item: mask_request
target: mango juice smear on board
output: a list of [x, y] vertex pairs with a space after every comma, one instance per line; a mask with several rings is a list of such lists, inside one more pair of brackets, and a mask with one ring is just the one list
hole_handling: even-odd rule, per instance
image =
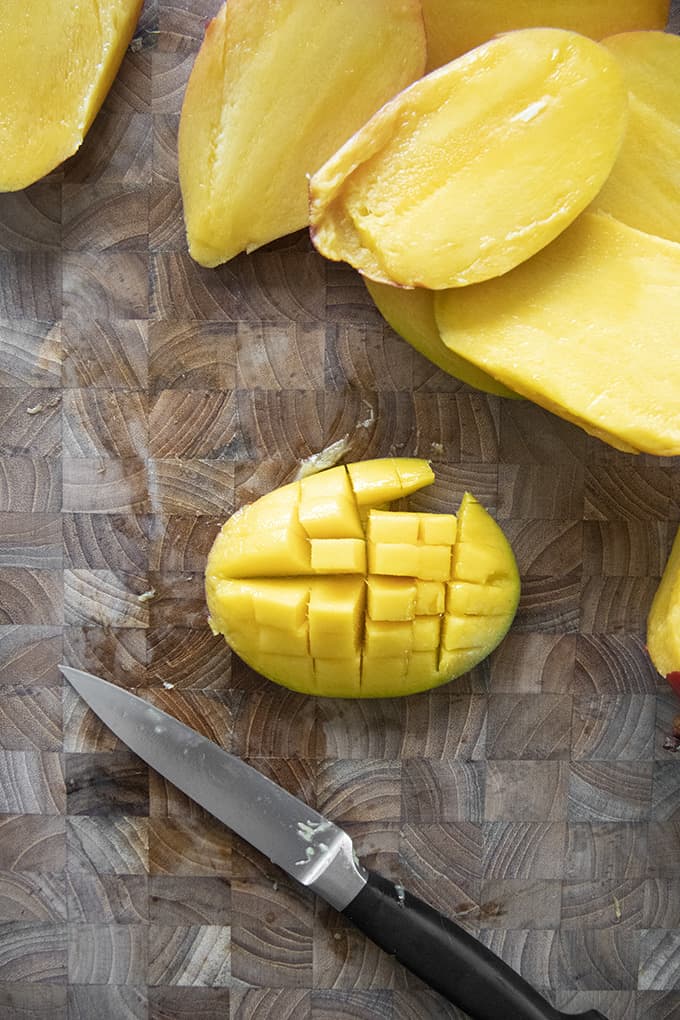
[[223, 635], [237, 654], [252, 667], [279, 684], [302, 692], [330, 697], [388, 697], [409, 694], [439, 685], [465, 672], [488, 655], [506, 633], [514, 617], [519, 599], [519, 577], [512, 550], [499, 526], [473, 496], [466, 492], [457, 515], [390, 511], [386, 505], [431, 483], [435, 477], [427, 461], [408, 458], [386, 458], [331, 468], [276, 489], [236, 512], [223, 526], [209, 554], [206, 571], [206, 592], [212, 630]]

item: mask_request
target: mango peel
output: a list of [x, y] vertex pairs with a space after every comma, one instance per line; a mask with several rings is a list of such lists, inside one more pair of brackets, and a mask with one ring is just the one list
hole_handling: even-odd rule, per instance
[[492, 652], [512, 624], [519, 598], [519, 576], [513, 553], [501, 529], [470, 493], [464, 495], [457, 515], [391, 511], [386, 506], [435, 480], [428, 462], [413, 458], [386, 458], [331, 468], [278, 488], [237, 511], [222, 527], [207, 558], [206, 593], [212, 631], [223, 634], [234, 651], [250, 666], [277, 683], [300, 692], [329, 697], [393, 697], [430, 689], [466, 672]]
[[647, 649], [656, 670], [669, 681], [676, 691], [680, 694], [680, 528], [678, 530], [658, 588], [653, 599], [647, 622]]

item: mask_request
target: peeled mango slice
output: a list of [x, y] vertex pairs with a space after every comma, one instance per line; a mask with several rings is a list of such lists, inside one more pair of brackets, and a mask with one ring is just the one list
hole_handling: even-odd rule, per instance
[[616, 59], [604, 47], [580, 35], [556, 29], [526, 29], [496, 38], [416, 82], [384, 106], [310, 178], [310, 225], [314, 245], [329, 259], [346, 261], [372, 280], [435, 290], [483, 281], [511, 270], [557, 236], [595, 196], [613, 166], [625, 128], [628, 97]]
[[622, 450], [672, 456], [680, 454], [680, 415], [678, 411], [678, 381], [680, 377], [680, 245], [631, 228], [604, 214], [586, 212], [545, 250], [503, 277], [473, 287], [442, 292], [435, 297], [435, 315], [444, 344], [523, 395]]
[[133, 35], [144, 0], [42, 0], [38, 3], [24, 0], [2, 0], [0, 9], [0, 191], [13, 191], [23, 189], [46, 175], [78, 150], [111, 86]]
[[461, 381], [482, 391], [509, 398], [518, 398], [517, 394], [471, 363], [458, 356], [445, 345], [441, 339], [434, 315], [434, 292], [423, 288], [406, 289], [365, 279], [365, 284], [376, 306], [391, 328], [419, 352], [445, 372]]
[[617, 35], [602, 41], [620, 63], [629, 92], [629, 120], [621, 149], [611, 174], [589, 208], [607, 212], [629, 225], [680, 243], [680, 36], [668, 33], [639, 31]]
[[532, 27], [548, 26], [571, 30], [598, 40], [613, 34], [637, 30], [663, 29], [667, 23], [671, 0], [511, 0], [422, 0], [427, 40], [428, 56], [427, 71], [444, 64], [502, 32]]
[[308, 225], [308, 176], [387, 100], [422, 74], [425, 61], [425, 37], [419, 0], [237, 0], [228, 0], [208, 27], [186, 89], [179, 126], [179, 174], [190, 255], [202, 265], [212, 267]]
[[680, 693], [680, 528], [677, 534], [659, 586], [652, 603], [647, 622], [647, 649], [655, 667], [660, 674], [667, 677], [672, 686]]
[[331, 468], [276, 489], [236, 512], [223, 526], [210, 551], [206, 568], [206, 593], [212, 631], [223, 634], [236, 653], [253, 668], [279, 684], [301, 692], [330, 697], [393, 697], [429, 689], [465, 672], [489, 654], [506, 633], [514, 617], [519, 597], [519, 577], [512, 550], [498, 525], [468, 492], [463, 498], [458, 515], [389, 511], [384, 505], [409, 494], [435, 480], [428, 462], [419, 459], [386, 458]]

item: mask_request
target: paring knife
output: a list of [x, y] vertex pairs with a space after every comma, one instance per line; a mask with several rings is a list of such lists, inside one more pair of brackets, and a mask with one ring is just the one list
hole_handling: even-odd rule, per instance
[[377, 873], [363, 867], [356, 856], [348, 833], [233, 755], [189, 727], [130, 692], [81, 670], [60, 666], [68, 681], [115, 735], [148, 764], [295, 879], [327, 901], [381, 947], [456, 1006], [478, 1020], [562, 1020], [575, 1016], [585, 1020], [607, 1020], [597, 1010], [570, 1015], [556, 1009], [502, 960], [449, 918]]

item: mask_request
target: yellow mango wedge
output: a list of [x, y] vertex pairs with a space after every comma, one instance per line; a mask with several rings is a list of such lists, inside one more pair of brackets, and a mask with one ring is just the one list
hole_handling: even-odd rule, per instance
[[365, 279], [365, 284], [376, 306], [391, 328], [427, 359], [448, 374], [471, 386], [488, 393], [509, 398], [518, 398], [516, 394], [494, 378], [458, 356], [447, 347], [441, 339], [434, 315], [434, 292], [423, 288], [406, 289]]
[[26, 187], [48, 174], [78, 150], [111, 86], [133, 35], [144, 0], [98, 0], [94, 2], [79, 0], [42, 0], [38, 3], [24, 0], [1, 0], [0, 10], [0, 192], [15, 191]]
[[427, 690], [467, 671], [489, 654], [505, 634], [515, 616], [519, 595], [519, 578], [512, 550], [498, 525], [469, 493], [463, 497], [458, 515], [390, 511], [385, 505], [431, 483], [435, 479], [428, 462], [414, 458], [386, 458], [331, 468], [272, 491], [236, 512], [223, 526], [209, 554], [206, 567], [206, 595], [213, 632], [223, 634], [234, 651], [252, 667], [279, 684], [304, 693], [330, 697], [394, 697]]
[[182, 107], [179, 131], [179, 175], [190, 256], [209, 268], [308, 225], [307, 178], [380, 106], [424, 71], [425, 39], [419, 0], [276, 0], [229, 0], [209, 25], [189, 79]]
[[680, 695], [680, 528], [672, 547], [671, 553], [652, 603], [647, 622], [647, 649], [654, 665], [659, 673], [667, 678]]
[[329, 259], [346, 261], [374, 281], [436, 290], [479, 282], [509, 271], [557, 236], [595, 196], [613, 166], [626, 125], [627, 95], [616, 59], [603, 47], [581, 35], [556, 29], [526, 29], [497, 38], [417, 81], [384, 106], [310, 178], [310, 225], [314, 245]]
[[435, 297], [435, 316], [444, 344], [523, 395], [622, 450], [672, 456], [680, 454], [680, 416], [677, 397], [680, 378], [680, 245], [626, 226], [605, 214], [586, 212], [546, 249], [505, 276], [473, 287], [442, 292]]
[[617, 35], [602, 41], [620, 63], [629, 92], [629, 119], [621, 150], [611, 173], [589, 208], [607, 212], [629, 225], [680, 243], [680, 36], [668, 33], [640, 31]]
[[553, 27], [571, 30], [598, 40], [613, 34], [639, 30], [663, 29], [668, 19], [671, 0], [511, 0], [422, 0], [428, 50], [427, 71], [446, 63], [503, 32], [532, 27]]

